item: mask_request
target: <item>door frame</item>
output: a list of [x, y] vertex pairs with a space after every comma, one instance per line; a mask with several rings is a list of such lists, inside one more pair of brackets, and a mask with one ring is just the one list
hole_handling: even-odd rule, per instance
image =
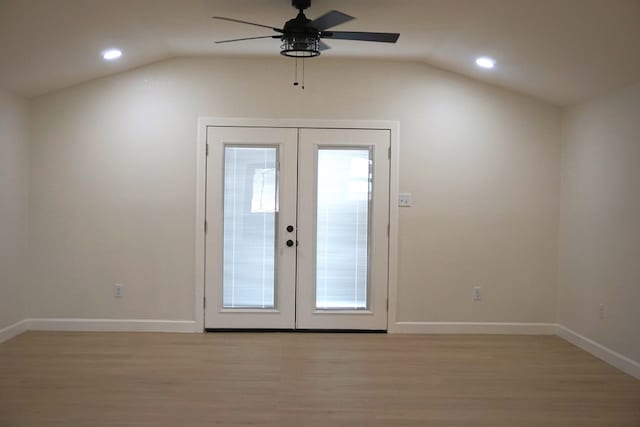
[[195, 280], [194, 289], [195, 299], [194, 303], [196, 328], [201, 331], [205, 331], [204, 307], [205, 285], [205, 244], [206, 192], [207, 148], [207, 127], [255, 127], [350, 129], [359, 129], [388, 130], [390, 135], [389, 224], [388, 294], [388, 303], [387, 330], [397, 323], [397, 287], [398, 265], [398, 219], [399, 211], [397, 202], [399, 190], [399, 163], [400, 125], [398, 121], [376, 120], [285, 119], [230, 118], [212, 117], [199, 117], [197, 125], [196, 211], [195, 220]]

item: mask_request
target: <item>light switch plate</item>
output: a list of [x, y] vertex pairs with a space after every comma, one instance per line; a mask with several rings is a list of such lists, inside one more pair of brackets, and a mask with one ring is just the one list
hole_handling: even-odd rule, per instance
[[399, 193], [398, 196], [398, 206], [401, 207], [408, 207], [412, 206], [412, 194], [410, 193]]

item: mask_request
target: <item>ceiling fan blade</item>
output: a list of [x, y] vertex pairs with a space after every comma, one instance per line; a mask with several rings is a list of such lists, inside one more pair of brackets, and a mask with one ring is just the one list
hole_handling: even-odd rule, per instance
[[282, 37], [277, 35], [276, 35], [274, 36], [264, 36], [252, 37], [235, 39], [216, 41], [215, 43], [217, 44], [222, 43], [226, 43], [240, 41], [249, 40], [260, 39], [271, 38], [275, 39], [279, 39]]
[[351, 16], [335, 10], [332, 10], [317, 18], [307, 25], [321, 31], [322, 31], [349, 21], [355, 19], [355, 18]]
[[398, 39], [400, 34], [396, 33], [387, 33], [365, 32], [334, 31], [323, 31], [320, 38], [349, 40], [366, 41], [378, 42], [395, 43]]
[[321, 40], [319, 42], [319, 50], [322, 51], [327, 50], [332, 48]]
[[250, 22], [236, 19], [232, 18], [214, 16], [211, 18], [216, 19], [223, 20], [232, 22], [245, 24], [262, 27], [271, 29], [278, 32], [282, 33], [284, 31], [281, 29], [265, 25]]

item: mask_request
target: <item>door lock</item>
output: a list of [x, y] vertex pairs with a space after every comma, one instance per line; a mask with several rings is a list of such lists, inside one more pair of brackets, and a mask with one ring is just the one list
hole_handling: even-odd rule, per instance
[[289, 247], [295, 246], [294, 245], [294, 241], [290, 239], [286, 241], [286, 245]]
[[286, 228], [287, 232], [292, 232], [294, 231], [294, 227], [292, 225], [288, 225]]

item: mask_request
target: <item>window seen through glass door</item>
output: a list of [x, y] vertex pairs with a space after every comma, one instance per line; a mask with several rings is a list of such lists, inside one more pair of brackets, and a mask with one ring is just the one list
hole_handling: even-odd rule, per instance
[[371, 149], [355, 148], [319, 148], [317, 158], [316, 256], [316, 310], [337, 309], [368, 309], [369, 259], [369, 238], [370, 208], [372, 189], [372, 166]]
[[225, 146], [224, 152], [223, 277], [223, 308], [262, 308], [269, 309], [275, 307], [275, 261], [277, 194], [278, 185], [276, 169], [278, 152], [276, 147]]

